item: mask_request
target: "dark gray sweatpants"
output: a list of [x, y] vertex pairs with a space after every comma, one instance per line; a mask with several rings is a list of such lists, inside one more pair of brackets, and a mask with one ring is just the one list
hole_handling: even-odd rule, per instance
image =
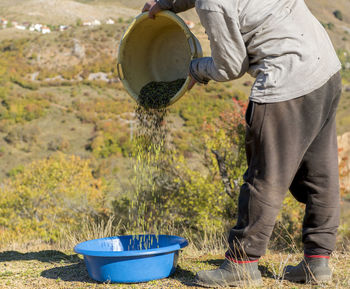
[[250, 102], [246, 114], [247, 127], [246, 134], [246, 149], [248, 168], [244, 176], [244, 183], [241, 188], [239, 199], [237, 224], [231, 229], [229, 237], [230, 250], [233, 257], [246, 256], [252, 259], [260, 257], [264, 254], [285, 195], [288, 189], [298, 201], [307, 204], [303, 224], [303, 239], [305, 253], [309, 255], [328, 255], [334, 250], [337, 230], [339, 223], [339, 192], [337, 142], [335, 119], [336, 110], [341, 92], [341, 78], [338, 72], [323, 86], [309, 94], [292, 100], [277, 103], [259, 104]]

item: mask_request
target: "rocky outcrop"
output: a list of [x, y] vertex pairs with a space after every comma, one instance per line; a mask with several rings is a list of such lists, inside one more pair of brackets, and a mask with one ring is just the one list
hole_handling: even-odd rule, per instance
[[86, 58], [85, 57], [85, 47], [82, 45], [81, 44], [79, 40], [77, 39], [73, 39], [74, 43], [73, 51], [73, 55], [74, 55], [79, 58], [82, 59]]
[[348, 132], [340, 136], [338, 136], [338, 159], [339, 163], [340, 183], [340, 187], [342, 194], [346, 194], [350, 193], [350, 132]]

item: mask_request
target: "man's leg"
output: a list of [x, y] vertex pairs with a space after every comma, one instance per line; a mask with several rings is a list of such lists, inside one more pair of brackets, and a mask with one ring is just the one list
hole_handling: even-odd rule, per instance
[[314, 142], [312, 143], [304, 157], [302, 164], [290, 188], [293, 195], [302, 200], [306, 205], [305, 214], [303, 224], [303, 240], [305, 251], [305, 255], [314, 255], [329, 256], [334, 249], [335, 245], [337, 229], [339, 225], [340, 198], [339, 195], [339, 178], [337, 141], [335, 121], [335, 112], [329, 119]]
[[334, 98], [329, 115], [318, 135], [307, 150], [297, 174], [290, 188], [291, 193], [300, 201], [306, 204], [305, 214], [303, 224], [303, 238], [305, 258], [298, 266], [287, 266], [285, 269], [285, 278], [292, 281], [326, 281], [331, 279], [331, 272], [328, 266], [328, 260], [331, 253], [335, 247], [337, 230], [339, 225], [340, 202], [339, 191], [338, 157], [335, 115], [340, 95], [340, 91]]

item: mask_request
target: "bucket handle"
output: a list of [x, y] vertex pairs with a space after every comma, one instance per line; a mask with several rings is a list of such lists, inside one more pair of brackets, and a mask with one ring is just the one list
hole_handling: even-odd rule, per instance
[[190, 45], [191, 54], [192, 58], [194, 58], [196, 54], [196, 50], [194, 40], [191, 36], [188, 38], [189, 47]]
[[120, 80], [123, 80], [124, 79], [124, 75], [121, 63], [117, 63], [117, 69], [118, 75]]

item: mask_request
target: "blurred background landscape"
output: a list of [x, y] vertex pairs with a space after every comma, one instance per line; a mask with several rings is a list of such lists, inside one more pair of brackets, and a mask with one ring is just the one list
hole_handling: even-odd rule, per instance
[[[27, 248], [41, 244], [68, 249], [73, 247], [76, 242], [113, 233], [118, 234], [142, 232], [178, 233], [187, 236], [198, 250], [210, 250], [220, 243], [228, 228], [235, 224], [238, 187], [246, 167], [244, 159], [244, 114], [253, 79], [247, 75], [236, 81], [197, 86], [169, 108], [166, 120], [168, 154], [163, 158], [152, 157], [148, 166], [139, 166], [139, 158], [150, 156], [140, 154], [136, 139], [137, 121], [135, 114], [135, 103], [127, 94], [118, 78], [116, 69], [118, 45], [124, 31], [143, 6], [144, 0], [0, 0], [0, 228], [0, 249], [5, 250]], [[330, 35], [342, 64], [343, 90], [337, 116], [342, 202], [342, 218], [338, 239], [338, 250], [344, 250], [349, 245], [350, 229], [350, 0], [306, 0], [308, 6]], [[300, 234], [303, 206], [296, 203], [288, 193], [276, 225], [270, 249], [283, 251], [300, 250]], [[200, 41], [205, 55], [210, 55], [209, 43], [194, 10], [180, 14]], [[231, 192], [225, 187], [218, 166], [218, 159], [225, 163], [230, 178]]]

